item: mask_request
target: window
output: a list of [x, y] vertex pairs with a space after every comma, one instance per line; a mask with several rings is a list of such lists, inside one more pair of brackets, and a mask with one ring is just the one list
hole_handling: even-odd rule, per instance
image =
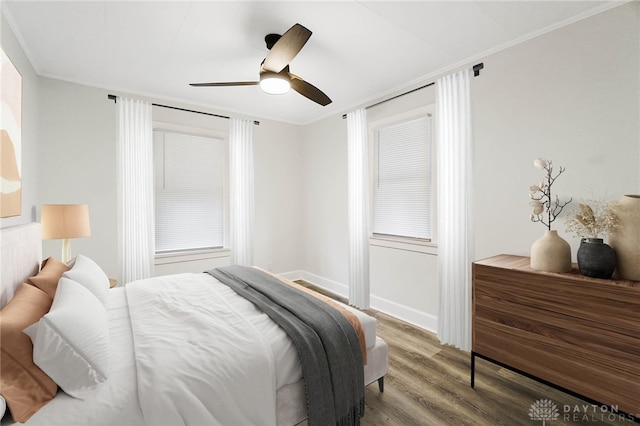
[[433, 172], [432, 155], [433, 135], [432, 114], [423, 110], [398, 118], [386, 120], [382, 123], [373, 127], [372, 231], [375, 237], [397, 237], [428, 242], [433, 240]]
[[154, 159], [156, 234], [156, 253], [162, 253], [219, 248], [224, 247], [226, 148], [226, 142], [221, 139], [158, 130], [154, 132]]

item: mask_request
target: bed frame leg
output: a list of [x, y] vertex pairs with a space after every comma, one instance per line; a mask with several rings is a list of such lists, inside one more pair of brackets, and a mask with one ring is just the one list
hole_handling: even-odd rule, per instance
[[378, 385], [380, 393], [383, 393], [384, 391], [384, 376], [378, 379]]
[[475, 361], [476, 355], [474, 351], [471, 351], [471, 358], [470, 362], [471, 366], [470, 379], [470, 384], [471, 388], [474, 388], [475, 382]]

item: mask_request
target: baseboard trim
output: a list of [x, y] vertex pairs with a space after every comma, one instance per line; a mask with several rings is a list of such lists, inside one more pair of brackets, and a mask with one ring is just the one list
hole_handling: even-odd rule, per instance
[[398, 303], [372, 294], [370, 297], [371, 301], [371, 307], [376, 310], [392, 316], [408, 323], [426, 330], [435, 334], [437, 334], [438, 324], [438, 317]]
[[[438, 318], [435, 316], [372, 294], [370, 297], [371, 303], [371, 307], [376, 310], [392, 316], [408, 323], [426, 330], [437, 335], [438, 323]], [[303, 280], [319, 287], [337, 294], [337, 295], [348, 298], [348, 286], [339, 282], [331, 280], [315, 274], [303, 270], [299, 270], [278, 274], [291, 281]]]
[[304, 272], [299, 270], [297, 271], [293, 271], [281, 273], [277, 273], [277, 275], [282, 276], [282, 277], [291, 281], [294, 281], [303, 279]]

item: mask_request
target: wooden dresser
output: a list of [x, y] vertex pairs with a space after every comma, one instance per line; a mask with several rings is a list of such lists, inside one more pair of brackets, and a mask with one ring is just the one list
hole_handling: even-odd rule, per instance
[[594, 279], [580, 275], [576, 267], [570, 273], [548, 273], [530, 269], [528, 257], [500, 255], [473, 263], [473, 279], [471, 385], [474, 386], [475, 357], [481, 357], [588, 399], [611, 406], [632, 415], [640, 415], [640, 282], [632, 281]]

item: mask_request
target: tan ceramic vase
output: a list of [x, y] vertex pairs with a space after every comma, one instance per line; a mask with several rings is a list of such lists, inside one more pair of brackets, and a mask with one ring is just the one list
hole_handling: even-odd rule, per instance
[[619, 226], [608, 234], [609, 245], [615, 250], [617, 258], [616, 271], [616, 277], [631, 280], [640, 281], [640, 195], [624, 195], [619, 201], [613, 204], [613, 210], [619, 221]]
[[563, 239], [558, 235], [556, 230], [546, 230], [544, 235], [532, 244], [531, 250], [530, 265], [532, 269], [548, 272], [568, 272], [572, 270], [571, 257], [571, 249], [569, 243]]

